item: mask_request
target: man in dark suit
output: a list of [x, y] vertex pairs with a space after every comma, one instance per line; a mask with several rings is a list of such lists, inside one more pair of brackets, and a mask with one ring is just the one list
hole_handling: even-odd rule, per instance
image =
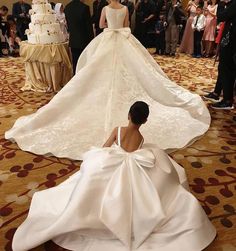
[[29, 28], [28, 27], [30, 22], [29, 10], [31, 9], [31, 6], [28, 4], [23, 1], [25, 0], [21, 0], [13, 4], [13, 6], [12, 13], [16, 21], [17, 25], [17, 32], [18, 32], [21, 39], [22, 40], [26, 40], [27, 38], [27, 36], [25, 34], [25, 30]]
[[72, 0], [65, 8], [65, 12], [69, 33], [69, 44], [71, 48], [73, 64], [73, 69], [75, 74], [76, 66], [77, 62], [80, 55], [85, 48], [88, 44], [93, 38], [94, 37], [90, 13], [89, 6], [83, 3], [82, 1], [78, 0]]
[[109, 4], [107, 2], [106, 0], [95, 0], [93, 3], [93, 9], [92, 22], [94, 26], [95, 30], [95, 32], [96, 36], [102, 32], [103, 30], [104, 29], [100, 29], [99, 24], [102, 8]]
[[148, 32], [152, 30], [153, 31], [154, 30], [155, 22], [155, 13], [156, 15], [155, 3], [151, 0], [138, 0], [135, 6], [136, 14], [135, 25], [134, 34], [139, 41], [146, 47], [150, 46], [149, 45], [149, 39]]
[[223, 89], [223, 99], [219, 102], [212, 105], [212, 108], [217, 109], [223, 109], [227, 110], [234, 109], [233, 100], [234, 102], [234, 88], [236, 77], [236, 0], [230, 1], [226, 0], [226, 6], [222, 3], [219, 4], [217, 12], [217, 22], [225, 22], [225, 24], [220, 44], [219, 59], [218, 72], [218, 76], [216, 84], [214, 91], [203, 97], [214, 102], [220, 100], [220, 95]]

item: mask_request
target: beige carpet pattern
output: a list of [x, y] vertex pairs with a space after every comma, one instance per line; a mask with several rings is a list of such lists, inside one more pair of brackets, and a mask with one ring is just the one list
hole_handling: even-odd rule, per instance
[[[34, 154], [21, 151], [16, 145], [4, 139], [4, 132], [11, 127], [18, 117], [32, 113], [45, 104], [52, 98], [54, 94], [47, 93], [21, 92], [19, 88], [23, 87], [25, 77], [24, 66], [20, 58], [11, 58], [7, 59], [0, 59], [0, 251], [10, 251], [12, 238], [16, 229], [25, 218], [27, 214], [31, 198], [34, 192], [40, 190], [55, 186], [70, 176], [74, 172], [79, 170], [80, 162], [52, 157], [38, 156]], [[206, 250], [211, 251], [236, 251], [236, 123], [232, 118], [235, 111], [215, 111], [211, 109], [212, 123], [209, 131], [199, 140], [189, 147], [178, 151], [172, 154], [173, 158], [184, 167], [187, 173], [192, 191], [198, 199], [209, 217], [217, 229], [218, 235], [215, 241]], [[171, 79], [188, 89], [201, 95], [213, 88], [215, 82], [217, 70], [212, 59], [193, 59], [187, 56], [182, 55], [176, 58], [154, 57]], [[35, 249], [39, 251], [45, 250], [50, 251], [64, 250], [49, 242]]]

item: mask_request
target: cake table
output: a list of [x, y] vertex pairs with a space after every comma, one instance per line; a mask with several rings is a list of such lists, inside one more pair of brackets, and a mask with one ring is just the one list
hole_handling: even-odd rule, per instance
[[20, 56], [22, 57], [25, 64], [26, 81], [24, 87], [21, 89], [22, 91], [31, 90], [39, 92], [47, 92], [58, 91], [71, 79], [72, 75], [72, 69], [70, 51], [69, 47], [68, 42], [51, 44], [33, 44], [23, 41], [20, 45]]

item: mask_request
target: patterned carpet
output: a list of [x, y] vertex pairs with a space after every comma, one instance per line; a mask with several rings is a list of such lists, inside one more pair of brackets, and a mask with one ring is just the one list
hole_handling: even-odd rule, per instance
[[[52, 98], [53, 94], [48, 94], [28, 92], [21, 92], [20, 88], [24, 85], [24, 66], [20, 58], [0, 59], [0, 251], [10, 251], [12, 237], [17, 227], [26, 217], [31, 198], [35, 191], [52, 187], [66, 179], [74, 172], [79, 170], [80, 162], [50, 157], [39, 156], [22, 151], [14, 144], [4, 139], [4, 132], [11, 127], [18, 117], [32, 113], [45, 104]], [[212, 124], [206, 135], [189, 147], [172, 154], [173, 158], [186, 169], [192, 191], [198, 199], [211, 220], [217, 229], [218, 235], [216, 239], [206, 250], [211, 251], [236, 251], [236, 122], [232, 121], [233, 111], [215, 111], [210, 109], [212, 117]], [[169, 77], [191, 91], [203, 94], [205, 90], [212, 90], [216, 77], [216, 69], [213, 65], [213, 61], [209, 59], [193, 59], [182, 55], [177, 58], [157, 57], [155, 58], [162, 67]], [[64, 250], [49, 242], [33, 250], [40, 251], [44, 250], [51, 251]]]

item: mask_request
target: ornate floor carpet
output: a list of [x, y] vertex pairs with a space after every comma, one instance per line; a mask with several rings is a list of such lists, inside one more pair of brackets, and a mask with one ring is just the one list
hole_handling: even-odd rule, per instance
[[[55, 186], [67, 178], [73, 173], [79, 170], [80, 162], [50, 157], [39, 156], [21, 151], [16, 145], [4, 139], [4, 132], [11, 127], [18, 117], [32, 113], [45, 104], [52, 98], [54, 94], [49, 94], [29, 92], [21, 92], [20, 88], [24, 85], [24, 66], [20, 58], [14, 59], [0, 59], [0, 66], [0, 251], [10, 251], [12, 238], [17, 227], [26, 217], [32, 195], [36, 191]], [[172, 157], [185, 168], [193, 194], [197, 197], [210, 219], [217, 229], [218, 235], [216, 239], [206, 250], [211, 251], [236, 251], [236, 124], [233, 120], [233, 111], [215, 111], [210, 109], [212, 120], [211, 128], [203, 137], [188, 148], [173, 153]], [[194, 59], [182, 55], [177, 58], [157, 57], [155, 58], [170, 78], [186, 88], [201, 95], [207, 90], [212, 90], [216, 77], [216, 69], [213, 65], [213, 61], [209, 59]], [[33, 250], [44, 250], [51, 251], [64, 250], [49, 242]]]

